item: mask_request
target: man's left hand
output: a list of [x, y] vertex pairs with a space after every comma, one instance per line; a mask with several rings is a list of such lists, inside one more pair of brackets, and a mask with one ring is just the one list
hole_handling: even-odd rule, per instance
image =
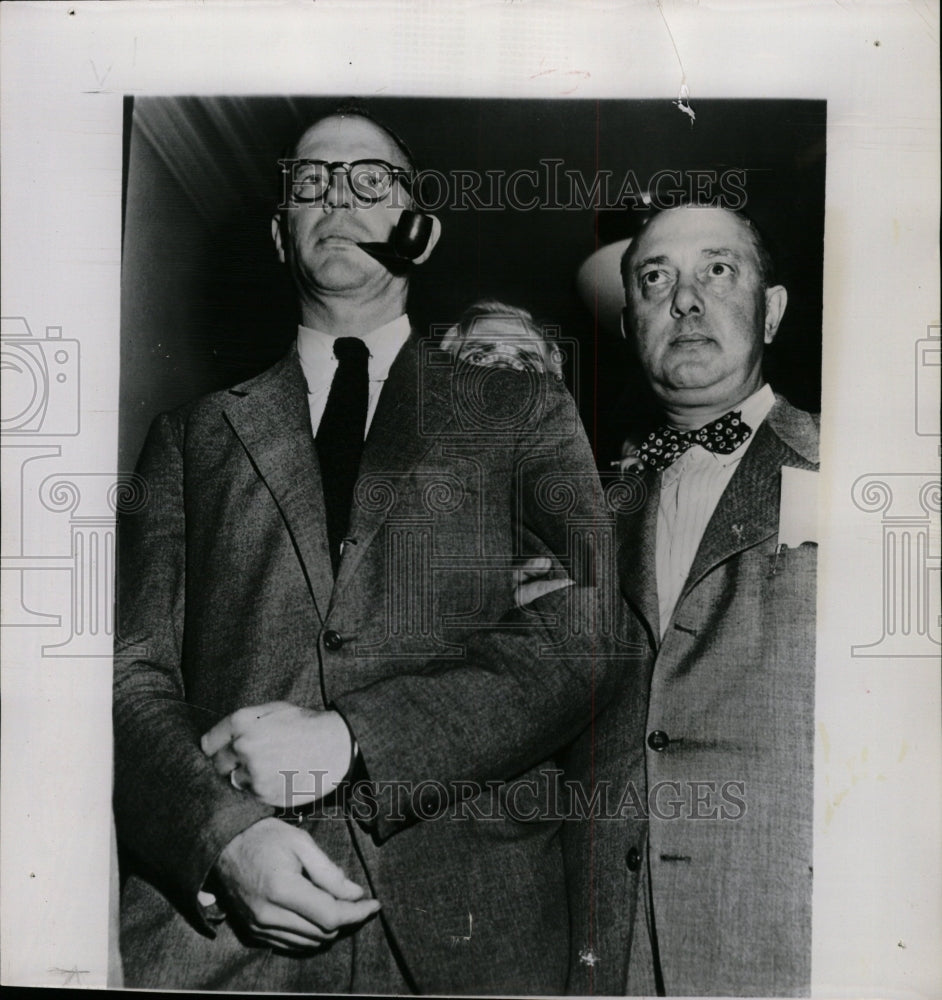
[[252, 795], [262, 803], [279, 808], [288, 808], [313, 802], [329, 794], [344, 780], [351, 766], [353, 754], [353, 739], [344, 719], [336, 712], [307, 709], [284, 702], [275, 702], [240, 709], [221, 720], [201, 738], [202, 749], [211, 759], [218, 774], [230, 778], [235, 787]]
[[519, 607], [524, 607], [541, 597], [556, 590], [574, 585], [574, 581], [565, 576], [561, 576], [554, 572], [553, 560], [548, 557], [532, 557], [514, 570], [514, 594], [515, 604]]

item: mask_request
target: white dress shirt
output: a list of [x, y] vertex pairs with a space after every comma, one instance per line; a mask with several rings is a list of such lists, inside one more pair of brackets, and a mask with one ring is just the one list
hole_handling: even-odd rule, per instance
[[665, 634], [707, 526], [723, 493], [751, 442], [755, 431], [766, 417], [776, 400], [771, 387], [767, 384], [731, 410], [741, 410], [743, 422], [751, 428], [750, 437], [731, 454], [720, 455], [695, 444], [661, 474], [656, 541], [656, 571], [661, 638]]
[[[308, 399], [313, 433], [316, 436], [327, 402], [331, 385], [338, 363], [333, 351], [335, 338], [319, 330], [299, 325], [297, 343], [301, 366], [308, 388]], [[382, 389], [394, 360], [410, 335], [411, 327], [407, 316], [403, 315], [381, 327], [360, 336], [368, 348], [368, 406], [365, 435], [368, 433]]]

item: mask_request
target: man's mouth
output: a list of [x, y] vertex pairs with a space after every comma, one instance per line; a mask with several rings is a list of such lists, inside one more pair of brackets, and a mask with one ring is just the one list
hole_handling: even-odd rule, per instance
[[342, 234], [329, 234], [318, 239], [318, 243], [324, 243], [334, 245], [354, 245], [358, 242], [354, 237]]
[[671, 345], [696, 345], [711, 340], [709, 324], [705, 322], [704, 317], [693, 314], [684, 316], [674, 321], [673, 326], [673, 335], [670, 340]]

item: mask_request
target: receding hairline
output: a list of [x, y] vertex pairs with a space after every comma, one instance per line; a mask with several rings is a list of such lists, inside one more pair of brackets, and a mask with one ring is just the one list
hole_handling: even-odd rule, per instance
[[298, 158], [300, 145], [311, 132], [326, 123], [335, 120], [339, 122], [356, 119], [372, 127], [378, 134], [382, 135], [388, 144], [397, 151], [404, 161], [402, 165], [412, 170], [416, 169], [415, 159], [405, 142], [391, 129], [366, 112], [359, 110], [346, 111], [340, 110], [328, 113], [310, 123], [298, 137], [292, 148], [292, 156]]

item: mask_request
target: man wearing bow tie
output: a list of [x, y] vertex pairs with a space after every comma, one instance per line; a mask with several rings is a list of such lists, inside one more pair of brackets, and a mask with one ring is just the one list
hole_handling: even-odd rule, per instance
[[[818, 418], [789, 406], [762, 378], [763, 353], [778, 331], [787, 302], [786, 289], [772, 282], [772, 263], [752, 222], [724, 208], [688, 206], [654, 215], [623, 256], [622, 276], [626, 297], [623, 324], [663, 413], [664, 424], [641, 443], [637, 455], [646, 499], [639, 512], [621, 519], [618, 575], [624, 597], [634, 614], [651, 689], [644, 722], [639, 724], [632, 706], [614, 701], [599, 708], [593, 731], [575, 746], [571, 768], [621, 788], [643, 756], [647, 782], [648, 833], [644, 843], [628, 823], [596, 822], [567, 827], [570, 853], [583, 859], [584, 878], [573, 918], [574, 934], [588, 945], [570, 977], [571, 991], [637, 995], [801, 995], [810, 986], [813, 738], [816, 548], [812, 538], [784, 539], [783, 481], [808, 480], [818, 465]], [[627, 872], [640, 872], [637, 894], [631, 892]]]
[[[571, 515], [592, 519], [597, 498], [594, 462], [570, 396], [557, 380], [514, 372], [461, 369], [446, 352], [425, 352], [405, 313], [410, 271], [431, 254], [441, 227], [432, 219], [425, 246], [393, 254], [402, 210], [411, 207], [412, 156], [396, 135], [360, 113], [330, 115], [306, 130], [287, 169], [290, 198], [273, 221], [276, 251], [293, 276], [301, 313], [296, 349], [267, 373], [155, 420], [138, 468], [148, 486], [148, 504], [122, 521], [115, 684], [115, 809], [119, 836], [133, 862], [123, 891], [121, 943], [128, 986], [310, 993], [559, 993], [566, 976], [568, 929], [558, 816], [524, 822], [500, 808], [506, 778], [540, 786], [549, 757], [591, 717], [592, 662], [546, 662], [532, 652], [554, 636], [534, 626], [523, 655], [476, 654], [470, 640], [493, 629], [513, 603], [513, 557], [541, 554], [572, 566], [567, 517], [539, 498], [563, 468], [573, 483]], [[353, 784], [377, 791], [359, 810], [343, 795]], [[549, 595], [549, 621], [562, 619], [566, 597]], [[451, 813], [459, 782], [468, 808]]]

